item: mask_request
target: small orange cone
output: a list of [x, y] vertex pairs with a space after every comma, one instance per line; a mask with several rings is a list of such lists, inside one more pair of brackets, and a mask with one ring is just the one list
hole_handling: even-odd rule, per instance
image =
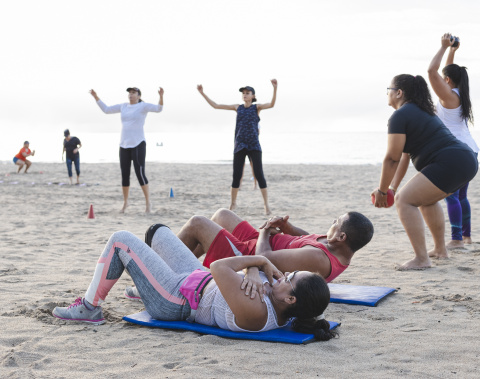
[[90, 205], [87, 217], [89, 219], [94, 219], [95, 217], [93, 208], [93, 204], [90, 204]]

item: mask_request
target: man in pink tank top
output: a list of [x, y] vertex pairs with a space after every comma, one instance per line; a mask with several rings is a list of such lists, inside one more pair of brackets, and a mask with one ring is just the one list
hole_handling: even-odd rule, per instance
[[318, 273], [328, 282], [332, 281], [347, 268], [354, 253], [368, 243], [373, 235], [373, 226], [369, 219], [357, 212], [349, 212], [337, 218], [325, 235], [311, 234], [290, 223], [287, 216], [283, 217], [272, 217], [259, 228], [266, 229], [269, 233], [268, 243], [260, 243], [259, 232], [246, 221], [227, 209], [219, 209], [211, 219], [201, 216], [194, 216], [185, 224], [177, 235], [194, 254], [198, 258], [206, 253], [203, 263], [204, 267], [209, 267], [212, 262], [222, 258], [241, 255], [262, 255], [266, 257], [282, 272], [292, 272], [296, 270], [304, 270]]

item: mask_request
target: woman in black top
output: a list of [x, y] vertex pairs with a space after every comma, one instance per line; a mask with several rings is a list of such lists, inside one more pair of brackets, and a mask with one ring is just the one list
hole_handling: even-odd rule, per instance
[[[388, 104], [396, 110], [388, 121], [388, 143], [387, 152], [383, 162], [379, 188], [373, 192], [376, 207], [387, 207], [386, 193], [389, 187], [395, 191], [406, 173], [410, 159], [418, 172], [395, 196], [397, 211], [414, 250], [415, 257], [398, 267], [399, 270], [420, 269], [431, 267], [430, 257], [441, 258], [448, 258], [444, 237], [445, 227], [445, 220], [442, 208], [438, 201], [448, 196], [473, 179], [478, 169], [478, 162], [472, 150], [465, 144], [456, 139], [435, 114], [435, 110], [427, 84], [423, 77], [404, 74], [393, 78], [391, 85], [387, 88]], [[431, 231], [434, 242], [434, 249], [427, 253], [423, 219]]]
[[239, 89], [245, 104], [222, 105], [216, 103], [212, 100], [204, 93], [202, 85], [198, 85], [197, 90], [214, 109], [232, 110], [236, 111], [237, 115], [234, 144], [233, 167], [233, 177], [231, 191], [231, 199], [230, 210], [235, 210], [237, 205], [236, 201], [243, 173], [244, 165], [246, 156], [248, 156], [253, 168], [254, 176], [258, 182], [264, 202], [264, 208], [267, 215], [272, 214], [268, 203], [267, 184], [263, 173], [262, 150], [259, 141], [259, 132], [258, 123], [260, 119], [259, 115], [260, 111], [274, 107], [276, 101], [277, 83], [276, 79], [271, 80], [274, 89], [272, 99], [270, 103], [260, 104], [253, 104], [256, 100], [254, 87], [246, 86]]

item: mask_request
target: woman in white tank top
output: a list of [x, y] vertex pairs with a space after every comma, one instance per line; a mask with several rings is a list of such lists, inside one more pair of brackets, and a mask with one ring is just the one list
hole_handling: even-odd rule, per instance
[[[466, 68], [453, 63], [456, 50], [460, 47], [460, 40], [449, 33], [445, 33], [441, 39], [441, 47], [430, 63], [428, 73], [430, 82], [439, 99], [437, 106], [437, 115], [457, 139], [469, 146], [477, 155], [479, 149], [469, 131], [468, 124], [473, 124], [473, 116], [469, 93], [469, 82]], [[464, 244], [473, 244], [470, 233], [471, 227], [471, 221], [470, 206], [467, 196], [468, 183], [446, 199], [452, 234], [452, 239], [447, 245], [447, 249], [453, 249], [464, 248]], [[443, 57], [448, 47], [450, 50], [441, 76], [438, 71]]]

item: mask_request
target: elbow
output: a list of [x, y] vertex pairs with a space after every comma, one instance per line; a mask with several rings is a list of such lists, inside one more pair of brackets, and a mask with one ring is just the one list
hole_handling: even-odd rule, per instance
[[384, 159], [384, 164], [392, 165], [394, 164], [398, 164], [400, 162], [401, 156], [400, 158], [392, 157], [392, 156], [387, 154]]
[[209, 268], [212, 275], [215, 279], [215, 277], [218, 271], [219, 261], [215, 261], [211, 263]]

